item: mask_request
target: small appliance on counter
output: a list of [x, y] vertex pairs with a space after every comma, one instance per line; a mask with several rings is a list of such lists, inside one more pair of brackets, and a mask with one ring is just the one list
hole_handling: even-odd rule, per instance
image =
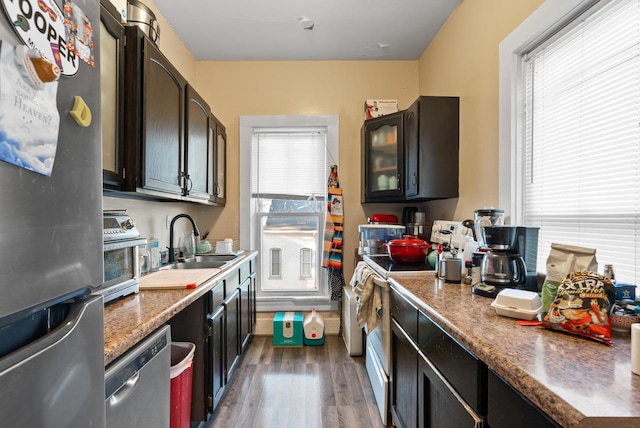
[[368, 254], [387, 254], [387, 247], [384, 245], [392, 239], [401, 239], [405, 231], [405, 226], [394, 224], [367, 224], [365, 225], [359, 225], [358, 229], [360, 236], [358, 252], [359, 255]]
[[[409, 222], [405, 224], [406, 228], [406, 234], [413, 236], [426, 241], [429, 237], [427, 230], [428, 230], [426, 222], [426, 214], [423, 212], [414, 212]], [[404, 217], [404, 211], [403, 214]]]
[[462, 223], [472, 228], [473, 236], [481, 248], [486, 248], [487, 246], [483, 233], [483, 227], [488, 226], [497, 226], [504, 225], [504, 210], [495, 208], [482, 208], [474, 211], [474, 220], [466, 220]]
[[[536, 258], [538, 228], [510, 226], [483, 226], [480, 232], [483, 242], [489, 250], [485, 253], [481, 266], [481, 275], [482, 283], [473, 287], [472, 292], [483, 295], [494, 298], [498, 292], [506, 288], [514, 288], [537, 291]], [[528, 269], [521, 252], [527, 254], [529, 265]]]
[[117, 211], [104, 211], [103, 216], [103, 246], [104, 260], [103, 283], [95, 293], [103, 295], [105, 304], [121, 297], [139, 292], [139, 281], [141, 272], [139, 248], [147, 244], [147, 239], [140, 238], [140, 234], [133, 221], [124, 209]]
[[466, 232], [467, 228], [463, 227], [461, 222], [450, 221], [446, 220], [434, 220], [431, 231], [431, 235], [429, 241], [432, 245], [433, 250], [437, 248], [438, 244], [447, 244], [450, 248], [454, 248], [458, 249], [463, 247], [465, 240]]
[[398, 223], [398, 219], [395, 215], [385, 214], [374, 214], [369, 217], [368, 218], [368, 223], [371, 224], [382, 224], [397, 225]]

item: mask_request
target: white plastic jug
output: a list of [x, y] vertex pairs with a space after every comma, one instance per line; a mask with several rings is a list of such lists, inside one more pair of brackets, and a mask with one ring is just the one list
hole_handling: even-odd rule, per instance
[[303, 324], [303, 329], [305, 338], [309, 340], [314, 340], [321, 339], [324, 334], [324, 321], [322, 316], [316, 312], [316, 308], [313, 308], [311, 313], [307, 314], [304, 319]]

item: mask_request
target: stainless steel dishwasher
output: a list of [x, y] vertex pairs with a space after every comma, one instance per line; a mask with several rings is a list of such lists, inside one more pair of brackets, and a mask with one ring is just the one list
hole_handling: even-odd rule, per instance
[[131, 427], [142, 428], [146, 427], [153, 428], [169, 427], [170, 415], [170, 381], [171, 345], [170, 326], [164, 326], [155, 331], [105, 368], [105, 390], [106, 428], [112, 428]]

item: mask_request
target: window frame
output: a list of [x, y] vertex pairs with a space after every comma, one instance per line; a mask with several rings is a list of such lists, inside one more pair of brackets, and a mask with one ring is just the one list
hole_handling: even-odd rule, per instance
[[[240, 188], [240, 247], [256, 250], [260, 248], [260, 243], [254, 238], [251, 216], [251, 179], [250, 170], [252, 163], [252, 154], [251, 145], [254, 128], [294, 128], [305, 127], [316, 128], [321, 127], [326, 129], [326, 133], [328, 156], [330, 160], [329, 164], [334, 163], [339, 165], [339, 115], [314, 115], [310, 116], [302, 115], [296, 116], [275, 115], [271, 116], [240, 116], [239, 144]], [[337, 310], [338, 302], [330, 301], [331, 288], [326, 279], [321, 284], [322, 290], [310, 297], [309, 293], [296, 295], [268, 297], [257, 295], [256, 300], [257, 311], [307, 311], [315, 308], [320, 311], [328, 311]], [[331, 165], [327, 165], [326, 173], [328, 178]], [[261, 269], [258, 257], [257, 270]], [[325, 271], [320, 265], [318, 269]]]
[[507, 224], [522, 224], [523, 220], [522, 205], [523, 175], [519, 173], [523, 167], [523, 152], [525, 146], [521, 144], [524, 134], [524, 116], [519, 109], [524, 103], [522, 99], [523, 94], [521, 77], [523, 70], [523, 54], [567, 25], [586, 10], [596, 4], [599, 0], [568, 0], [560, 2], [553, 0], [547, 0], [499, 44], [499, 175], [498, 179], [499, 185], [498, 194], [499, 206], [505, 210], [505, 219]]

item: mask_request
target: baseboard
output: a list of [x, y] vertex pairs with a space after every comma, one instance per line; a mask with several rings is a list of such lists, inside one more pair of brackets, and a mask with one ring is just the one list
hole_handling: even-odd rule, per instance
[[[260, 335], [273, 336], [273, 319], [276, 312], [259, 312], [257, 315], [254, 335]], [[340, 331], [340, 314], [336, 312], [318, 312], [323, 317], [325, 325], [325, 335], [338, 335]]]

